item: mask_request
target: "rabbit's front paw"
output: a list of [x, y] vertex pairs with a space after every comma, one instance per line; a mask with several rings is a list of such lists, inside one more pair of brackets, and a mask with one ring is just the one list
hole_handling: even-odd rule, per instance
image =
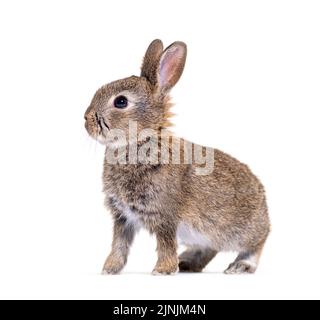
[[174, 262], [165, 262], [163, 263], [157, 264], [152, 273], [154, 275], [169, 275], [177, 273], [178, 269], [178, 263], [176, 262], [172, 263]]
[[111, 274], [112, 275], [117, 274], [122, 270], [125, 265], [125, 262], [119, 258], [117, 259], [113, 257], [108, 257], [108, 258], [105, 263], [103, 269], [102, 274], [105, 275]]

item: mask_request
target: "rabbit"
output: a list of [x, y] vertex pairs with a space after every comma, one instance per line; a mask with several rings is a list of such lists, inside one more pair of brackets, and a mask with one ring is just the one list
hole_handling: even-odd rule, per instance
[[[113, 236], [112, 249], [103, 267], [103, 274], [119, 274], [126, 264], [130, 247], [139, 229], [144, 228], [156, 237], [158, 260], [152, 273], [156, 275], [169, 275], [178, 272], [201, 272], [218, 252], [235, 251], [238, 255], [234, 262], [225, 270], [225, 274], [239, 274], [252, 273], [256, 271], [261, 253], [270, 230], [270, 225], [264, 187], [248, 167], [229, 155], [217, 149], [207, 148], [214, 164], [213, 170], [208, 174], [197, 174], [196, 170], [198, 166], [193, 162], [184, 164], [140, 162], [134, 163], [123, 162], [110, 163], [107, 158], [120, 145], [124, 147], [125, 153], [121, 160], [128, 160], [128, 153], [134, 140], [123, 142], [107, 139], [112, 129], [121, 129], [128, 136], [130, 120], [137, 122], [137, 132], [149, 128], [160, 134], [160, 130], [167, 130], [170, 137], [169, 141], [161, 138], [155, 143], [158, 149], [162, 142], [168, 146], [171, 154], [170, 144], [174, 136], [170, 131], [171, 104], [169, 93], [181, 77], [186, 62], [187, 48], [185, 43], [178, 41], [173, 43], [165, 49], [161, 40], [154, 40], [148, 47], [143, 60], [140, 76], [133, 76], [113, 82], [102, 87], [97, 91], [85, 113], [85, 127], [90, 136], [106, 146], [103, 176], [103, 190], [105, 194], [105, 202], [113, 217]], [[178, 244], [184, 244], [186, 250], [178, 256]], [[151, 146], [154, 141], [149, 139]], [[138, 143], [137, 148], [143, 145]]]

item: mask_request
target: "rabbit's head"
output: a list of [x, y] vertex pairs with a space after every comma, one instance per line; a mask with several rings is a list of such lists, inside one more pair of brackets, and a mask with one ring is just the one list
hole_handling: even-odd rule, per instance
[[94, 96], [90, 105], [85, 114], [85, 126], [89, 134], [94, 138], [103, 143], [107, 143], [108, 132], [113, 129], [119, 129], [127, 134], [130, 121], [136, 121], [138, 131], [144, 129], [160, 130], [170, 125], [168, 119], [170, 115], [169, 91], [178, 81], [183, 71], [186, 59], [187, 48], [185, 44], [181, 42], [175, 42], [163, 51], [163, 43], [159, 40], [154, 40], [149, 46], [146, 52], [142, 65], [140, 77], [133, 76], [110, 83], [99, 89]]

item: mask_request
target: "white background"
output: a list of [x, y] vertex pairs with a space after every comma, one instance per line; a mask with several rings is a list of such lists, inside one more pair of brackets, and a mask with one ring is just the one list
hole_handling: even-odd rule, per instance
[[[13, 298], [183, 299], [264, 298], [320, 298], [320, 267], [319, 248], [320, 240], [319, 171], [320, 45], [320, 1], [171, 1], [91, 1], [11, 1], [0, 2], [0, 131], [1, 147], [0, 186], [0, 298]], [[221, 253], [202, 274], [156, 277], [149, 275], [156, 261], [155, 240], [142, 231], [134, 243], [128, 264], [121, 276], [99, 276], [110, 246], [112, 233], [111, 219], [104, 208], [101, 178], [104, 148], [90, 139], [84, 129], [83, 115], [96, 89], [109, 81], [139, 73], [142, 56], [148, 44], [155, 38], [161, 38], [167, 45], [176, 40], [186, 41], [189, 50], [187, 65], [183, 77], [172, 93], [176, 105], [175, 132], [197, 143], [220, 148], [248, 164], [264, 183], [267, 191], [273, 229], [265, 249], [258, 272], [252, 276], [226, 276], [221, 273], [234, 258], [234, 254]]]

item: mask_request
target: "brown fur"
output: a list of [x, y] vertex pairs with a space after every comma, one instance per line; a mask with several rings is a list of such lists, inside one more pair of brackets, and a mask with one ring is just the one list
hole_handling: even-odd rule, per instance
[[[118, 273], [124, 266], [127, 260], [128, 253], [139, 223], [157, 237], [158, 261], [154, 270], [155, 274], [171, 274], [178, 270], [200, 272], [219, 251], [233, 250], [239, 252], [238, 258], [225, 272], [230, 273], [254, 272], [265, 241], [269, 232], [269, 221], [265, 195], [263, 186], [251, 172], [248, 167], [232, 157], [218, 150], [214, 150], [214, 170], [210, 175], [200, 176], [195, 174], [196, 164], [186, 164], [176, 165], [171, 163], [158, 165], [144, 164], [111, 165], [105, 160], [103, 178], [104, 191], [106, 195], [106, 203], [114, 218], [114, 236], [112, 250], [104, 266], [104, 273]], [[138, 121], [138, 131], [148, 127], [159, 131], [169, 125], [168, 119], [170, 115], [169, 91], [180, 78], [186, 60], [186, 45], [180, 42], [175, 42], [163, 52], [162, 42], [156, 39], [149, 47], [144, 59], [141, 77], [134, 76], [108, 84], [97, 91], [85, 115], [87, 131], [95, 138], [105, 137], [108, 130], [98, 122], [103, 120], [108, 128], [119, 128], [127, 132], [129, 119]], [[177, 259], [177, 230], [181, 222], [189, 226], [210, 240], [211, 247], [191, 247]], [[122, 92], [127, 92], [133, 102], [133, 107], [119, 110], [113, 107], [109, 100]], [[127, 212], [133, 214], [137, 224], [128, 218]], [[112, 151], [112, 146], [106, 145], [106, 154]]]

